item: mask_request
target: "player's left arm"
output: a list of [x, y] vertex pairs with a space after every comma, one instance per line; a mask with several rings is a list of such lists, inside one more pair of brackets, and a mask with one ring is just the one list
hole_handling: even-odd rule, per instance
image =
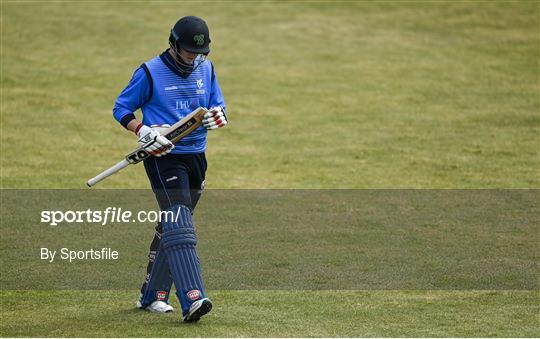
[[212, 65], [212, 71], [211, 82], [209, 108], [210, 106], [209, 112], [205, 114], [203, 121], [203, 125], [207, 130], [211, 130], [220, 128], [225, 127], [228, 123], [228, 118], [226, 112], [226, 108], [223, 96]]

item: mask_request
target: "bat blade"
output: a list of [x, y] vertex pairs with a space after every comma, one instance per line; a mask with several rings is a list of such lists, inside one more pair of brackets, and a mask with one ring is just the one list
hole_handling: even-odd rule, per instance
[[164, 131], [162, 135], [164, 136], [173, 143], [177, 142], [181, 139], [188, 135], [200, 126], [202, 123], [204, 115], [209, 111], [201, 106], [194, 111], [184, 118], [172, 126], [168, 129]]
[[[198, 128], [202, 123], [204, 116], [208, 111], [204, 107], [199, 107], [188, 115], [164, 131], [162, 135], [174, 144]], [[136, 164], [151, 156], [143, 147], [139, 147], [126, 155], [124, 160], [97, 175], [97, 176], [88, 180], [86, 184], [90, 188], [102, 180], [116, 173], [130, 164]]]
[[[206, 112], [208, 112], [205, 108], [199, 107], [188, 115], [161, 133], [162, 135], [174, 144], [192, 132], [200, 126]], [[135, 164], [140, 162], [149, 157], [150, 155], [143, 147], [139, 147], [125, 156], [125, 159], [131, 164]]]

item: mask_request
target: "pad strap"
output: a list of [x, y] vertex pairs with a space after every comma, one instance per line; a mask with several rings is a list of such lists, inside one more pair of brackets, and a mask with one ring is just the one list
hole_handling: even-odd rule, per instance
[[191, 228], [182, 228], [178, 229], [175, 229], [164, 233], [162, 239], [162, 248], [165, 250], [170, 247], [180, 245], [196, 245], [197, 242], [194, 230]]

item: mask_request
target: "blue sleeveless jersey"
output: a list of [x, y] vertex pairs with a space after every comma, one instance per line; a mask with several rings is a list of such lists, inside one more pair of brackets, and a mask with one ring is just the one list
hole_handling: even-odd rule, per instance
[[[186, 78], [180, 76], [171, 65], [170, 57], [166, 52], [154, 58], [145, 63], [146, 69], [142, 67], [137, 70], [129, 84], [119, 96], [113, 110], [114, 117], [120, 122], [127, 115], [133, 113], [136, 109], [140, 108], [143, 114], [143, 124], [149, 126], [167, 124], [171, 125], [181, 119], [200, 106], [207, 108], [220, 106], [225, 110], [225, 103], [215, 75], [213, 66], [209, 60], [204, 61], [201, 65]], [[200, 153], [206, 151], [206, 138], [207, 130], [202, 126], [177, 143], [171, 153], [179, 154], [194, 153]]]

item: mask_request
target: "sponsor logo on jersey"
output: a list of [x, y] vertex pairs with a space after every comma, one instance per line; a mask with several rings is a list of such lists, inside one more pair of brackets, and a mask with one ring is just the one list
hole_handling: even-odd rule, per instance
[[201, 88], [205, 85], [204, 84], [202, 79], [198, 79], [196, 82], [198, 89], [196, 92], [196, 94], [205, 94], [205, 90]]
[[188, 100], [176, 100], [176, 110], [181, 110], [189, 108], [190, 104], [190, 101]]

